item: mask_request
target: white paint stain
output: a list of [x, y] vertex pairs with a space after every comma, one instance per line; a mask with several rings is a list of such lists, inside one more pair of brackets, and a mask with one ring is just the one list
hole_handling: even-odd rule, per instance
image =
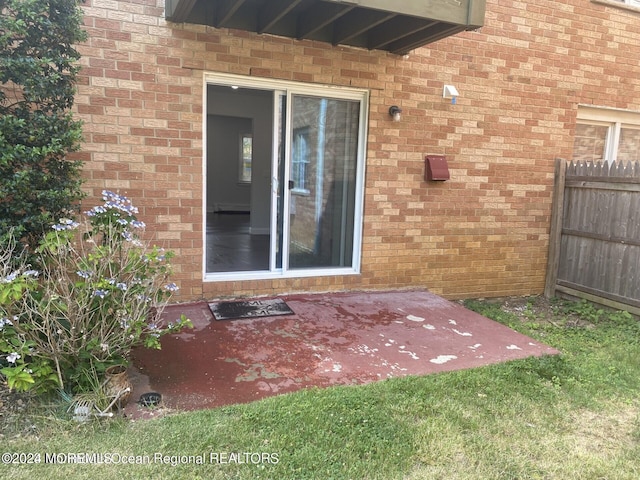
[[471, 337], [473, 335], [469, 332], [460, 332], [460, 331], [456, 329], [452, 329], [453, 332], [459, 335], [467, 337]]
[[449, 319], [448, 322], [451, 325], [457, 325], [457, 322], [454, 320], [453, 319]]
[[423, 322], [425, 319], [422, 317], [412, 315], [408, 315], [406, 318], [411, 321], [416, 322]]
[[404, 353], [408, 354], [411, 358], [415, 360], [419, 360], [419, 358], [415, 353], [410, 351], [403, 350], [398, 353]]
[[467, 347], [471, 349], [474, 350], [475, 350], [481, 346], [481, 344], [477, 344]]
[[428, 330], [434, 330], [436, 329], [435, 326], [434, 326], [430, 324], [424, 324], [426, 325], [422, 325], [422, 327]]
[[510, 345], [505, 347], [507, 348], [505, 349], [512, 350], [522, 350], [521, 348], [516, 345]]
[[349, 350], [353, 352], [361, 355], [365, 355], [374, 356], [374, 354], [379, 351], [378, 350], [377, 348], [371, 348], [367, 345], [361, 344], [362, 345], [358, 345], [355, 347], [349, 347]]
[[[391, 364], [389, 363], [385, 360], [384, 359], [381, 365], [387, 367], [388, 367], [393, 371], [398, 371], [403, 372], [408, 370], [405, 368], [401, 368], [398, 363]], [[388, 372], [387, 377], [391, 378], [393, 376], [390, 372], [389, 374]]]
[[454, 355], [439, 355], [438, 357], [428, 360], [432, 363], [437, 364], [443, 364], [449, 362], [449, 361], [457, 359], [458, 357]]

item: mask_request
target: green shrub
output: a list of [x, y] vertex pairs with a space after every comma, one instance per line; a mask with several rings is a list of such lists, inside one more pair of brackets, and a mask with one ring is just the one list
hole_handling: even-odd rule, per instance
[[78, 150], [81, 137], [81, 123], [74, 120], [70, 112], [73, 102], [80, 54], [72, 47], [86, 38], [81, 26], [81, 14], [76, 0], [0, 0], [0, 240], [6, 240], [10, 232], [27, 245], [35, 245], [51, 224], [59, 218], [69, 216], [82, 196], [80, 174], [81, 162], [67, 160], [67, 154]]
[[161, 313], [172, 293], [178, 289], [176, 283], [169, 283], [171, 253], [142, 241], [138, 233], [146, 226], [135, 218], [137, 210], [127, 198], [105, 190], [103, 204], [89, 210], [80, 222], [65, 217], [51, 228], [35, 251], [41, 269], [37, 271], [24, 264], [15, 270], [11, 247], [0, 251], [0, 367], [11, 389], [45, 391], [62, 388], [71, 393], [89, 391], [98, 383], [107, 366], [127, 363], [131, 349], [138, 346], [160, 348], [160, 336], [190, 326], [190, 322], [183, 316], [170, 322], [164, 322]]

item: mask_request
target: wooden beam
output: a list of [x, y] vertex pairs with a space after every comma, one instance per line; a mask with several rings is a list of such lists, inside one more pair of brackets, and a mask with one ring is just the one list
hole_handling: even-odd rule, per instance
[[355, 8], [355, 5], [329, 4], [324, 4], [316, 3], [309, 9], [300, 15], [298, 19], [297, 32], [296, 38], [299, 40], [307, 38], [349, 12]]
[[270, 0], [263, 6], [258, 15], [258, 22], [257, 33], [263, 33], [267, 31], [275, 24], [287, 14], [296, 6], [301, 3], [302, 0]]
[[407, 36], [423, 30], [436, 24], [436, 22], [410, 17], [409, 18], [396, 16], [394, 18], [375, 28], [369, 32], [368, 43], [367, 48], [372, 49], [380, 49], [391, 43], [399, 40]]
[[399, 40], [388, 45], [385, 49], [395, 54], [402, 55], [409, 53], [411, 50], [447, 37], [464, 30], [464, 27], [460, 25], [452, 25], [444, 23], [439, 23], [431, 27], [407, 36]]
[[245, 0], [220, 0], [217, 5], [214, 23], [214, 27], [224, 27], [235, 13], [245, 2]]
[[582, 238], [587, 238], [600, 241], [625, 245], [630, 245], [640, 247], [640, 239], [629, 237], [625, 237], [606, 234], [599, 234], [582, 230], [563, 228], [561, 232], [564, 235], [569, 235]]
[[548, 259], [546, 273], [544, 294], [546, 298], [550, 298], [554, 297], [557, 286], [558, 272], [560, 257], [560, 245], [562, 232], [565, 186], [567, 163], [564, 159], [556, 159], [555, 164], [554, 179], [554, 187], [552, 199], [552, 206], [549, 238]]
[[396, 13], [383, 12], [371, 10], [355, 10], [348, 15], [343, 16], [334, 23], [333, 44], [338, 45], [371, 29], [395, 17]]
[[573, 284], [569, 282], [562, 282], [556, 286], [557, 291], [573, 297], [581, 298], [614, 309], [627, 311], [632, 314], [638, 316], [640, 315], [640, 303], [631, 299], [623, 297], [615, 296], [593, 289], [587, 288], [583, 286]]
[[167, 20], [177, 23], [183, 23], [187, 20], [197, 1], [198, 0], [167, 0], [166, 5], [166, 16]]
[[486, 7], [486, 0], [379, 0], [325, 0], [326, 3], [352, 4], [362, 8], [395, 13], [409, 17], [417, 17], [466, 27], [471, 20], [473, 28], [482, 26]]
[[[611, 190], [631, 191], [640, 192], [640, 178], [610, 177], [571, 177], [572, 178], [567, 177], [566, 187], [577, 188]], [[593, 179], [598, 178], [597, 181]]]

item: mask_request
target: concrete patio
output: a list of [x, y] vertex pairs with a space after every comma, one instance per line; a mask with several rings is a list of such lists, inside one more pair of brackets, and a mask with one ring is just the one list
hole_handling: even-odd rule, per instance
[[[324, 387], [335, 385], [359, 384], [406, 375], [420, 375], [481, 366], [510, 360], [559, 352], [452, 302], [422, 290], [360, 293], [297, 294], [282, 297], [293, 311], [293, 315], [222, 321], [215, 320], [207, 303], [175, 305], [166, 309], [164, 315], [168, 322], [184, 313], [192, 320], [194, 328], [183, 333], [164, 337], [161, 351], [137, 350], [130, 370], [134, 385], [133, 399], [146, 392], [155, 391], [162, 394], [164, 405], [172, 409], [191, 410], [252, 401], [313, 386]], [[141, 407], [132, 402], [125, 411], [129, 416], [139, 415]]]

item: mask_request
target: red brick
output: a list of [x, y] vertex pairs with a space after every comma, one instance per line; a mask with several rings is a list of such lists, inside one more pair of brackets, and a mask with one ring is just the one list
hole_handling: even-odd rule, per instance
[[[182, 284], [179, 300], [207, 296], [275, 294], [295, 290], [387, 289], [421, 286], [450, 297], [540, 294], [544, 283], [554, 158], [571, 157], [577, 105], [589, 104], [634, 111], [640, 110], [640, 92], [635, 82], [640, 76], [640, 29], [635, 12], [583, 0], [567, 0], [560, 9], [552, 0], [529, 2], [488, 0], [485, 25], [480, 31], [460, 33], [411, 52], [406, 58], [386, 53], [224, 29], [206, 29], [201, 26], [160, 22], [151, 29], [92, 15], [93, 7], [84, 18], [89, 34], [75, 109], [85, 124], [85, 149], [71, 158], [81, 158], [92, 170], [84, 172], [96, 197], [108, 180], [126, 180], [150, 227], [148, 233], [165, 234], [162, 240], [176, 249], [175, 264]], [[203, 109], [203, 72], [219, 72], [319, 84], [368, 88], [370, 99], [362, 270], [361, 275], [309, 278], [206, 283], [202, 281]], [[424, 182], [424, 157], [428, 154], [447, 155], [452, 179], [443, 183]], [[152, 223], [160, 215], [179, 215], [182, 223], [175, 231]], [[444, 84], [454, 84], [460, 93], [456, 106], [441, 97]], [[161, 9], [155, 0], [141, 0], [146, 15], [162, 17]], [[387, 108], [398, 104], [403, 110], [402, 122], [392, 123]], [[107, 8], [122, 6], [126, 12], [131, 2], [115, 0]], [[193, 198], [171, 198], [168, 189], [187, 194]], [[145, 160], [124, 170], [129, 158]], [[143, 38], [145, 48], [129, 42]]]

